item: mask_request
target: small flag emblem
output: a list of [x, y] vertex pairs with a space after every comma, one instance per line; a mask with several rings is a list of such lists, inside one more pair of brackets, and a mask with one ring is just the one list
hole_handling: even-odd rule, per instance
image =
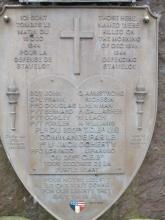
[[85, 207], [85, 202], [79, 201], [81, 202], [74, 200], [73, 199], [70, 203], [70, 207], [71, 207], [74, 212], [75, 210], [75, 213], [79, 214]]

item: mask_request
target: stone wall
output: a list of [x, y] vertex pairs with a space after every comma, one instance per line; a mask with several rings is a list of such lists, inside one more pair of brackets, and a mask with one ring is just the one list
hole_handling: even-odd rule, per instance
[[[158, 110], [157, 119], [153, 137], [149, 150], [144, 162], [135, 179], [123, 195], [113, 207], [102, 216], [98, 220], [125, 220], [131, 218], [143, 217], [164, 220], [165, 218], [165, 92], [165, 21], [165, 0], [148, 0], [144, 1], [138, 1], [138, 5], [149, 4], [153, 12], [160, 15], [159, 46], [159, 87]], [[54, 218], [43, 209], [39, 204], [34, 201], [32, 197], [25, 189], [13, 170], [9, 162], [2, 146], [0, 148], [0, 216], [16, 215], [29, 218], [32, 220], [53, 220]], [[1, 0], [1, 5], [7, 2], [6, 0]], [[11, 1], [7, 3], [18, 3], [16, 1], [12, 2]], [[152, 47], [150, 52], [148, 50], [148, 56], [152, 50]]]

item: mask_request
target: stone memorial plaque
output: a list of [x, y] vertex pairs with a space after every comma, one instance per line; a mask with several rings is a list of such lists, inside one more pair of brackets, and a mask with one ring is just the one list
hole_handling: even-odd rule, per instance
[[148, 7], [53, 7], [5, 6], [1, 13], [0, 20], [0, 75], [0, 112], [1, 138], [8, 157], [21, 181], [39, 203], [58, 219], [65, 220], [95, 220], [108, 209], [120, 196], [126, 189], [140, 167], [149, 147], [155, 123], [157, 104], [157, 41], [158, 25], [157, 18], [150, 11]]

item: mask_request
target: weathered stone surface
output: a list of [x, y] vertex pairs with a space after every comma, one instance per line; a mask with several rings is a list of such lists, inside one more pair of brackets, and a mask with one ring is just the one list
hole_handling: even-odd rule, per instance
[[[141, 1], [142, 4], [148, 2], [152, 6], [152, 10], [162, 15], [160, 23], [159, 70], [159, 89], [158, 112], [157, 121], [153, 138], [149, 151], [140, 171], [127, 191], [117, 203], [106, 213], [99, 220], [120, 220], [138, 217], [145, 217], [163, 220], [165, 217], [164, 203], [165, 205], [165, 190], [164, 186], [165, 178], [165, 165], [164, 161], [165, 155], [165, 150], [164, 146], [165, 142], [165, 117], [164, 104], [165, 98], [164, 94], [165, 88], [165, 45], [164, 47], [165, 39], [165, 12], [164, 14], [165, 4], [164, 0], [163, 1], [156, 0], [152, 1]], [[7, 160], [3, 148], [0, 148], [0, 170], [1, 174], [0, 189], [0, 215], [15, 215], [24, 216], [32, 219], [33, 220], [39, 219], [43, 220], [47, 219], [49, 220], [54, 219], [46, 211], [33, 201], [31, 197], [22, 186], [12, 169]]]
[[21, 217], [18, 217], [14, 216], [16, 217], [12, 216], [9, 216], [5, 217], [0, 217], [0, 220], [29, 220], [29, 219]]
[[[146, 219], [146, 218], [145, 219], [144, 218], [138, 218], [138, 219], [129, 219], [129, 220], [154, 220], [154, 219]], [[156, 220], [156, 219], [155, 219]]]

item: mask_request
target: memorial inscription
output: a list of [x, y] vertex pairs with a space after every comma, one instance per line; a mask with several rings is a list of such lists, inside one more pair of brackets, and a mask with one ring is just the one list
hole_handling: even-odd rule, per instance
[[[0, 63], [0, 95], [0, 116], [1, 136], [5, 150], [22, 182], [39, 203], [58, 219], [69, 220], [95, 220], [116, 201], [126, 189], [140, 167], [148, 149], [154, 128], [156, 113], [157, 89], [157, 19], [147, 7], [114, 8], [108, 7], [44, 7], [6, 6], [1, 14], [0, 21], [0, 46], [1, 50]], [[148, 52], [152, 46], [152, 53], [149, 57]]]
[[[44, 78], [33, 84], [29, 92], [29, 137], [31, 149], [30, 151], [31, 173], [40, 174], [87, 174], [110, 173], [120, 173], [124, 171], [125, 130], [124, 126], [125, 120], [125, 106], [126, 98], [124, 86], [110, 78], [97, 76], [92, 78], [92, 80], [85, 81], [79, 88], [75, 88], [70, 82], [59, 78]], [[120, 161], [116, 158], [121, 154]]]

